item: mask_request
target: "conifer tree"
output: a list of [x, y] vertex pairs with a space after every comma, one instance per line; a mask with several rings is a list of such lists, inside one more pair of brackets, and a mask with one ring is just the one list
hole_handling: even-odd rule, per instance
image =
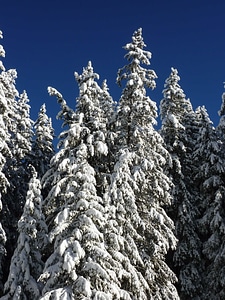
[[201, 271], [201, 242], [197, 233], [197, 220], [199, 216], [198, 207], [197, 203], [199, 198], [196, 194], [196, 188], [193, 182], [193, 178], [194, 170], [191, 168], [193, 159], [194, 141], [196, 137], [196, 117], [189, 100], [190, 99], [186, 99], [185, 95], [179, 84], [180, 78], [176, 69], [172, 68], [171, 73], [165, 83], [163, 94], [164, 98], [160, 102], [160, 110], [162, 125], [160, 132], [165, 142], [166, 147], [170, 154], [172, 159], [172, 165], [167, 169], [174, 183], [173, 194], [173, 204], [171, 208], [168, 208], [168, 212], [175, 223], [176, 229], [176, 236], [178, 240], [177, 248], [174, 254], [174, 268], [179, 279], [179, 291], [181, 299], [194, 299], [202, 294]]
[[107, 84], [107, 80], [105, 79], [102, 84], [100, 94], [100, 102], [99, 100], [102, 110], [103, 118], [106, 124], [107, 129], [110, 129], [110, 125], [112, 125], [111, 123], [114, 121], [115, 111], [116, 102], [113, 99], [109, 92], [109, 89]]
[[164, 174], [163, 169], [169, 158], [169, 154], [163, 146], [163, 140], [154, 128], [156, 123], [157, 111], [156, 104], [146, 94], [146, 87], [154, 88], [156, 75], [153, 70], [145, 69], [141, 64], [150, 65], [151, 53], [143, 49], [145, 45], [142, 36], [142, 30], [140, 29], [133, 33], [132, 42], [123, 47], [129, 52], [124, 56], [128, 59], [129, 64], [119, 70], [117, 80], [119, 85], [125, 78], [126, 84], [118, 105], [116, 119], [116, 141], [117, 147], [115, 155], [115, 165], [108, 193], [111, 213], [111, 225], [115, 226], [113, 243], [111, 244], [112, 256], [115, 248], [126, 257], [133, 269], [131, 278], [127, 277], [122, 286], [127, 289], [134, 299], [179, 299], [173, 283], [176, 278], [165, 262], [165, 257], [170, 247], [175, 248], [176, 241], [173, 231], [173, 222], [166, 214], [163, 207], [170, 204], [171, 199], [169, 193], [171, 185], [169, 178]]
[[114, 132], [115, 121], [116, 103], [111, 96], [109, 92], [109, 90], [106, 79], [104, 80], [101, 87], [100, 94], [100, 103], [102, 111], [102, 119], [104, 120], [105, 126], [105, 138], [108, 149], [107, 155], [102, 156], [101, 159], [103, 162], [104, 169], [105, 174], [110, 173], [112, 172], [114, 164], [114, 154], [113, 156], [115, 145], [115, 130]]
[[31, 150], [32, 128], [32, 121], [30, 118], [30, 107], [28, 104], [29, 100], [25, 91], [20, 96], [15, 85], [15, 81], [17, 77], [17, 74], [15, 70], [9, 70], [2, 73], [3, 77], [2, 78], [4, 86], [4, 92], [8, 107], [4, 121], [10, 135], [8, 142], [8, 146], [12, 154], [11, 156], [6, 159], [4, 170], [6, 176], [9, 182], [10, 186], [6, 194], [2, 197], [3, 205], [3, 222], [7, 235], [7, 264], [8, 264], [15, 248], [16, 242], [18, 236], [17, 229], [17, 223], [22, 214], [30, 177], [29, 171], [27, 168], [29, 160], [28, 157]]
[[35, 134], [34, 135], [34, 140], [32, 144], [32, 152], [31, 157], [32, 155], [33, 164], [38, 174], [39, 178], [41, 178], [45, 174], [49, 167], [51, 158], [54, 154], [53, 140], [54, 138], [54, 131], [52, 125], [51, 118], [48, 117], [46, 113], [46, 108], [45, 104], [43, 104], [40, 109], [39, 114], [38, 112], [38, 117], [34, 125]]
[[[9, 185], [9, 183], [3, 171], [6, 162], [6, 158], [11, 156], [10, 150], [8, 146], [9, 134], [4, 122], [6, 117], [8, 107], [5, 95], [4, 85], [4, 81], [2, 79], [2, 74], [0, 74], [0, 142], [1, 148], [0, 155], [0, 215], [1, 219], [0, 224], [0, 296], [3, 290], [4, 271], [3, 273], [4, 268], [4, 264], [6, 256], [6, 233], [2, 225], [3, 213], [1, 212], [3, 208], [2, 200], [2, 196], [6, 191]], [[5, 56], [5, 52], [1, 44], [0, 46], [0, 56], [3, 57]], [[0, 61], [0, 70], [5, 71], [2, 61]], [[1, 30], [0, 32], [0, 38], [3, 38]]]
[[105, 186], [107, 183], [107, 176], [109, 164], [108, 161], [108, 147], [109, 137], [108, 130], [109, 122], [108, 118], [113, 114], [113, 100], [111, 99], [107, 89], [106, 82], [103, 83], [103, 88], [102, 90], [96, 81], [99, 79], [99, 75], [94, 72], [91, 62], [89, 60], [87, 67], [83, 69], [81, 76], [75, 71], [75, 77], [79, 87], [79, 97], [77, 97], [76, 113], [83, 116], [83, 123], [89, 130], [89, 135], [87, 140], [87, 144], [89, 148], [90, 156], [88, 161], [95, 170], [97, 184], [98, 188], [97, 192], [101, 198], [104, 193]]
[[25, 90], [19, 97], [18, 101], [17, 102], [17, 114], [18, 118], [16, 126], [16, 133], [15, 140], [16, 138], [16, 143], [14, 151], [15, 151], [14, 155], [24, 159], [31, 150], [31, 146], [33, 135], [33, 122], [30, 118], [30, 108], [28, 96]]
[[[82, 101], [77, 105], [77, 109], [76, 113], [69, 109], [61, 94], [53, 88], [49, 88], [49, 92], [53, 95], [56, 95], [61, 106], [61, 114], [70, 127], [59, 135], [62, 140], [59, 151], [51, 160], [50, 168], [43, 177], [43, 185], [50, 185], [51, 189], [45, 200], [46, 214], [50, 230], [49, 235], [50, 242], [52, 245], [52, 252], [46, 261], [43, 273], [38, 280], [43, 283], [43, 295], [41, 299], [49, 299], [53, 298], [62, 299], [102, 299], [111, 299], [114, 297], [120, 299], [130, 299], [129, 295], [119, 287], [119, 279], [116, 275], [122, 267], [121, 264], [111, 257], [107, 250], [103, 234], [107, 221], [107, 216], [102, 198], [97, 195], [97, 190], [95, 169], [91, 165], [93, 155], [99, 150], [98, 146], [99, 140], [95, 140], [93, 135], [102, 125], [95, 122], [97, 107], [95, 108], [94, 99], [89, 95], [89, 99], [77, 98]], [[90, 106], [85, 117], [82, 106], [83, 104], [86, 109], [85, 102], [87, 100]], [[95, 93], [91, 76], [87, 75], [88, 83]], [[86, 71], [90, 71], [91, 66], [89, 63], [88, 70], [84, 69], [83, 76]], [[81, 75], [80, 80], [84, 79]], [[69, 124], [67, 120], [71, 121]]]
[[[9, 192], [8, 192], [7, 196], [10, 201], [14, 200], [14, 202], [16, 213], [19, 217], [22, 213], [24, 205], [29, 182], [30, 178], [30, 173], [28, 169], [28, 166], [31, 160], [31, 150], [33, 134], [33, 122], [30, 117], [30, 110], [29, 99], [25, 90], [19, 95], [18, 99], [14, 99], [15, 107], [15, 111], [12, 117], [12, 121], [14, 122], [13, 130], [11, 132], [11, 136], [10, 141], [12, 149], [13, 159], [8, 162], [7, 166], [9, 171], [8, 176], [10, 176], [10, 183], [11, 187]], [[12, 167], [10, 168], [9, 163]], [[17, 200], [15, 203], [15, 198]]]
[[37, 179], [37, 174], [34, 168], [31, 166], [31, 171], [33, 176], [30, 181], [23, 213], [18, 223], [19, 236], [17, 242], [17, 246], [12, 257], [8, 279], [4, 287], [4, 296], [0, 299], [4, 300], [9, 299], [39, 299], [40, 295], [39, 288], [37, 280], [43, 268], [43, 264], [41, 254], [41, 249], [46, 245], [47, 239], [47, 228], [42, 211], [42, 204], [41, 187], [39, 179]]
[[225, 284], [224, 280], [225, 276], [224, 259], [224, 234], [225, 230], [224, 217], [225, 213], [224, 206], [225, 188], [224, 190], [225, 176], [225, 170], [224, 165], [225, 161], [224, 152], [224, 146], [220, 137], [218, 139], [218, 134], [214, 127], [212, 127], [212, 121], [210, 120], [206, 110], [203, 106], [198, 109], [198, 116], [201, 123], [201, 129], [198, 144], [196, 145], [195, 160], [199, 163], [196, 175], [196, 179], [200, 188], [199, 193], [201, 197], [201, 207], [200, 205], [201, 216], [198, 227], [202, 237], [203, 243], [203, 251], [202, 263], [204, 263], [205, 268], [203, 274], [204, 289], [201, 299], [223, 299], [225, 296]]
[[225, 143], [225, 91], [222, 95], [222, 101], [220, 111], [219, 109], [218, 113], [220, 117], [219, 123], [216, 129], [217, 132], [219, 137], [223, 143], [224, 145]]

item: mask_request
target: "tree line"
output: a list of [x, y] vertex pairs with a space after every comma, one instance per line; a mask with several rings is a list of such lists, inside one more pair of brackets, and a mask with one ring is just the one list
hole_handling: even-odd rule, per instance
[[[90, 61], [81, 73], [74, 73], [79, 90], [74, 109], [69, 106], [61, 93], [53, 87], [48, 87], [49, 95], [55, 97], [59, 105], [58, 117], [63, 123], [63, 128], [58, 138], [58, 150], [53, 147], [54, 134], [51, 119], [47, 114], [45, 104], [41, 106], [36, 122], [31, 120], [29, 100], [26, 90], [20, 95], [16, 88], [17, 72], [13, 69], [6, 70], [0, 60], [0, 267], [0, 299], [68, 300], [77, 299], [110, 300], [189, 299], [225, 299], [225, 145], [225, 94], [222, 95], [219, 124], [215, 129], [204, 105], [195, 110], [179, 84], [180, 79], [177, 69], [173, 68], [164, 85], [163, 96], [159, 106], [161, 126], [156, 129], [157, 105], [147, 94], [147, 89], [155, 89], [157, 75], [150, 67], [151, 52], [146, 51], [141, 28], [133, 33], [132, 41], [125, 45], [127, 64], [118, 70], [117, 83], [122, 89], [120, 100], [115, 102], [109, 92], [106, 79], [99, 85], [99, 75], [95, 73]], [[4, 48], [0, 45], [0, 56], [5, 57]]]

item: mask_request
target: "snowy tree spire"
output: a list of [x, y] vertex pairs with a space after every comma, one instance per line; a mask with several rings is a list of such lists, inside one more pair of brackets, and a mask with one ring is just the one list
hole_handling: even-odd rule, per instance
[[156, 87], [155, 79], [157, 78], [156, 73], [152, 70], [147, 70], [142, 67], [141, 68], [141, 64], [150, 65], [151, 52], [143, 50], [144, 47], [146, 47], [142, 37], [142, 30], [141, 28], [134, 32], [132, 39], [132, 43], [129, 43], [124, 46], [124, 49], [128, 51], [128, 52], [125, 56], [130, 63], [122, 68], [118, 70], [117, 83], [121, 86], [121, 80], [126, 79], [128, 82], [127, 86], [135, 84], [141, 84], [153, 89]]
[[[219, 116], [221, 116], [221, 117], [225, 115], [225, 91], [222, 95], [222, 102], [220, 110], [218, 112]], [[225, 81], [224, 83], [224, 88], [225, 86]]]
[[129, 64], [118, 70], [117, 82], [120, 86], [122, 80], [125, 80], [126, 84], [121, 96], [117, 110], [117, 115], [116, 120], [117, 130], [119, 134], [118, 139], [118, 143], [123, 144], [129, 143], [134, 138], [135, 140], [135, 132], [139, 126], [145, 126], [151, 124], [151, 126], [157, 124], [156, 120], [157, 114], [157, 108], [156, 103], [149, 98], [146, 94], [146, 87], [154, 89], [156, 85], [155, 86], [156, 73], [152, 70], [147, 69], [141, 66], [142, 63], [149, 65], [149, 57], [151, 57], [150, 52], [142, 50], [144, 44], [142, 38], [142, 33], [140, 29], [133, 34], [133, 42], [126, 45], [125, 48], [128, 52], [128, 54], [124, 56], [129, 59]]
[[33, 299], [38, 300], [40, 296], [39, 286], [38, 285], [37, 280], [42, 270], [43, 266], [41, 255], [42, 248], [46, 245], [47, 239], [47, 229], [42, 212], [42, 204], [41, 187], [40, 182], [37, 178], [37, 174], [34, 168], [30, 165], [32, 176], [30, 181], [23, 213], [18, 223], [19, 237], [18, 236], [17, 246], [12, 257], [8, 279], [4, 286], [5, 294], [1, 299], [7, 300], [8, 299]]
[[99, 75], [94, 72], [91, 61], [89, 61], [87, 67], [82, 69], [84, 70], [80, 76], [76, 71], [74, 75], [79, 87], [79, 96], [77, 99], [77, 113], [84, 113], [84, 122], [90, 130], [94, 131], [102, 128], [105, 124], [101, 122], [102, 112], [101, 106], [99, 100], [101, 89], [95, 79], [99, 79]]
[[[5, 57], [5, 51], [2, 45], [0, 45], [0, 57]], [[5, 69], [3, 65], [2, 61], [0, 61], [0, 70], [5, 71]], [[1, 30], [0, 31], [0, 39], [2, 39], [3, 38], [3, 34]]]
[[50, 118], [47, 116], [46, 112], [46, 108], [45, 104], [43, 104], [40, 109], [39, 114], [38, 112], [38, 117], [34, 125], [35, 133], [35, 135], [32, 147], [32, 156], [34, 157], [33, 164], [35, 167], [37, 171], [40, 178], [42, 178], [42, 177], [49, 168], [50, 160], [54, 154], [53, 141], [54, 135], [53, 137], [54, 132], [52, 127], [52, 123]]
[[216, 129], [217, 129], [218, 134], [221, 139], [222, 140], [223, 140], [224, 145], [225, 143], [225, 91], [222, 95], [222, 101], [220, 111], [219, 109], [218, 113], [220, 117], [219, 123]]
[[[116, 261], [108, 252], [104, 238], [104, 229], [107, 222], [107, 213], [102, 196], [103, 192], [102, 186], [104, 181], [98, 180], [101, 173], [105, 170], [103, 156], [107, 156], [106, 133], [106, 122], [101, 100], [104, 93], [95, 80], [99, 77], [93, 70], [91, 62], [85, 67], [81, 75], [75, 72], [75, 77], [78, 83], [80, 91], [73, 120], [65, 131], [60, 134], [62, 141], [60, 150], [51, 158], [50, 168], [43, 177], [43, 186], [49, 185], [51, 188], [45, 200], [45, 209], [50, 231], [49, 236], [53, 251], [47, 259], [43, 273], [38, 280], [44, 284], [42, 299], [62, 297], [77, 298], [110, 299], [111, 295], [116, 298], [120, 298], [124, 294], [130, 300], [128, 293], [120, 288], [120, 283], [117, 275], [122, 268], [121, 263]], [[65, 114], [68, 110], [61, 94], [51, 88], [50, 92], [56, 95], [63, 106]]]
[[220, 135], [218, 139], [218, 133], [213, 126], [205, 107], [199, 107], [197, 110], [198, 119], [200, 124], [199, 136], [194, 153], [194, 159], [193, 164], [196, 164], [196, 171], [194, 180], [199, 188], [198, 192], [200, 216], [198, 222], [198, 231], [200, 232], [202, 240], [202, 250], [201, 265], [204, 267], [202, 272], [203, 286], [202, 295], [201, 299], [223, 299], [225, 296], [225, 286], [224, 281], [225, 271], [223, 262], [225, 258], [224, 251], [224, 234], [225, 230], [224, 219], [225, 211], [224, 207], [225, 191], [224, 187], [225, 179], [225, 167], [224, 145]]
[[[117, 228], [111, 231], [115, 232], [113, 242], [109, 247], [113, 256], [117, 245], [117, 251], [121, 253], [121, 257], [126, 256], [132, 270], [133, 278], [129, 279], [125, 286], [134, 299], [148, 299], [155, 298], [162, 299], [166, 297], [173, 299], [179, 299], [173, 283], [176, 277], [165, 263], [165, 257], [168, 250], [175, 247], [176, 239], [173, 233], [173, 222], [166, 214], [162, 206], [170, 205], [171, 199], [169, 192], [172, 184], [169, 178], [164, 174], [163, 169], [169, 158], [169, 154], [163, 146], [163, 139], [153, 127], [156, 123], [157, 109], [156, 103], [146, 95], [146, 87], [154, 88], [156, 75], [154, 71], [146, 69], [140, 65], [143, 63], [149, 65], [150, 52], [143, 50], [144, 44], [142, 37], [142, 31], [138, 30], [133, 34], [132, 43], [126, 45], [128, 65], [119, 70], [117, 80], [119, 84], [125, 79], [125, 86], [117, 107], [115, 128], [116, 132], [115, 163], [111, 178], [108, 194], [110, 206], [109, 208], [111, 219], [108, 223]], [[124, 246], [121, 241], [126, 241]]]
[[193, 183], [193, 171], [190, 167], [193, 163], [193, 153], [196, 142], [195, 137], [195, 131], [199, 131], [194, 126], [197, 118], [190, 102], [186, 97], [178, 82], [180, 79], [177, 69], [171, 68], [171, 72], [165, 83], [163, 93], [163, 98], [160, 103], [160, 113], [162, 122], [162, 126], [160, 132], [164, 140], [165, 145], [171, 156], [171, 164], [167, 166], [167, 171], [173, 180], [174, 186], [172, 191], [173, 199], [173, 205], [168, 208], [168, 213], [175, 222], [176, 234], [178, 241], [177, 247], [174, 254], [174, 261], [175, 267], [179, 281], [178, 287], [180, 294], [185, 299], [191, 299], [200, 295], [202, 291], [201, 272], [201, 266], [200, 262], [201, 256], [201, 242], [197, 232], [197, 228], [196, 221], [199, 216], [198, 211], [198, 198], [196, 192], [196, 188]]

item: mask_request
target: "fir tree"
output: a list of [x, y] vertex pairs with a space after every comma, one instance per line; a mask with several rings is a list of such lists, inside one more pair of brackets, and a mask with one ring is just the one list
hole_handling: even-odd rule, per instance
[[99, 79], [99, 75], [94, 72], [91, 62], [89, 60], [87, 67], [83, 69], [81, 76], [75, 71], [75, 77], [77, 81], [79, 88], [79, 96], [77, 99], [76, 111], [78, 115], [83, 115], [83, 124], [89, 129], [89, 133], [87, 141], [86, 141], [89, 148], [89, 162], [94, 169], [96, 174], [96, 179], [98, 187], [98, 192], [101, 197], [104, 193], [104, 186], [106, 183], [107, 171], [108, 171], [106, 166], [108, 153], [108, 147], [107, 143], [108, 133], [108, 118], [112, 113], [113, 105], [112, 107], [113, 102], [109, 100], [111, 100], [107, 91], [107, 87], [102, 86], [106, 90], [102, 90], [96, 81], [96, 79]]
[[111, 244], [113, 256], [115, 244], [118, 249], [128, 260], [132, 268], [124, 270], [130, 272], [133, 268], [132, 276], [125, 279], [123, 284], [134, 299], [179, 299], [173, 283], [176, 278], [165, 262], [165, 257], [170, 247], [175, 248], [176, 241], [173, 231], [173, 222], [166, 214], [163, 207], [170, 204], [171, 199], [169, 193], [171, 185], [169, 178], [164, 174], [163, 169], [169, 158], [169, 154], [163, 146], [163, 142], [161, 137], [153, 127], [156, 123], [157, 111], [156, 104], [146, 94], [146, 87], [154, 88], [156, 75], [153, 70], [145, 69], [141, 64], [150, 65], [151, 52], [143, 50], [145, 46], [142, 36], [142, 30], [140, 29], [133, 33], [132, 42], [123, 47], [129, 52], [125, 56], [128, 60], [129, 64], [119, 70], [117, 80], [119, 85], [124, 78], [126, 82], [117, 110], [116, 121], [116, 136], [117, 150], [114, 157], [116, 162], [108, 194], [111, 208], [112, 218], [111, 222], [116, 228], [116, 241]]
[[196, 116], [192, 108], [190, 101], [186, 97], [178, 82], [180, 78], [176, 69], [172, 68], [170, 76], [166, 80], [163, 92], [164, 97], [161, 101], [160, 106], [160, 110], [162, 125], [160, 132], [165, 142], [166, 147], [170, 154], [172, 159], [172, 165], [167, 169], [174, 183], [173, 194], [173, 204], [171, 208], [168, 208], [168, 212], [174, 221], [176, 228], [176, 235], [178, 239], [178, 243], [177, 248], [174, 254], [174, 263], [176, 272], [179, 279], [179, 290], [181, 299], [197, 299], [202, 292], [201, 273], [201, 242], [197, 233], [197, 220], [199, 216], [198, 207], [198, 202], [199, 198], [196, 192], [196, 187], [193, 180], [193, 156], [196, 134]]
[[115, 133], [114, 129], [115, 123], [115, 115], [116, 103], [111, 96], [109, 92], [109, 89], [107, 85], [107, 81], [105, 80], [104, 80], [101, 87], [100, 94], [100, 99], [99, 101], [101, 106], [102, 112], [102, 119], [104, 120], [106, 132], [105, 130], [105, 138], [108, 149], [107, 155], [103, 156], [102, 157], [104, 167], [104, 171], [106, 174], [112, 172], [114, 164], [114, 154], [113, 156], [115, 145]]
[[[2, 209], [2, 194], [5, 193], [9, 185], [9, 183], [3, 171], [6, 160], [6, 158], [11, 156], [10, 150], [8, 146], [9, 134], [6, 126], [4, 121], [7, 113], [8, 108], [4, 90], [4, 83], [0, 73], [0, 143], [1, 147], [0, 156], [0, 204], [1, 222], [3, 218]], [[4, 228], [0, 221], [0, 296], [3, 290], [4, 272], [3, 273], [4, 268], [4, 264], [6, 256], [6, 239], [7, 241], [6, 234]], [[5, 52], [1, 44], [0, 46], [0, 56], [3, 57], [5, 56]], [[1, 60], [0, 63], [0, 68], [2, 71], [6, 71]], [[2, 33], [0, 30], [0, 38], [3, 38]]]
[[[46, 262], [43, 273], [38, 280], [44, 284], [42, 299], [51, 299], [52, 297], [60, 299], [64, 297], [67, 299], [112, 299], [113, 297], [121, 299], [130, 299], [129, 295], [124, 291], [120, 289], [119, 280], [116, 276], [122, 267], [121, 264], [111, 257], [107, 250], [103, 234], [107, 221], [107, 216], [102, 198], [97, 195], [95, 170], [90, 163], [94, 154], [99, 149], [94, 147], [100, 140], [94, 141], [93, 134], [101, 125], [94, 122], [96, 115], [89, 110], [86, 116], [80, 111], [85, 102], [79, 103], [77, 112], [73, 113], [68, 107], [59, 92], [52, 88], [48, 90], [57, 96], [58, 100], [61, 105], [61, 112], [64, 111], [64, 118], [69, 120], [71, 114], [74, 120], [69, 124], [69, 128], [60, 135], [62, 140], [59, 151], [51, 160], [50, 168], [43, 177], [43, 185], [49, 185], [52, 187], [45, 201], [46, 213], [50, 231], [49, 235], [50, 243], [52, 243], [52, 252]], [[95, 104], [91, 102], [93, 98], [88, 98], [91, 110]], [[91, 77], [87, 76], [91, 87], [93, 88]], [[65, 112], [69, 112], [69, 117]]]
[[37, 280], [42, 270], [43, 266], [41, 255], [41, 250], [45, 245], [47, 241], [47, 228], [42, 211], [42, 204], [41, 187], [39, 179], [37, 179], [37, 173], [32, 166], [32, 170], [33, 176], [30, 181], [23, 213], [18, 223], [19, 236], [17, 242], [17, 246], [12, 257], [8, 279], [4, 287], [5, 295], [0, 299], [39, 299], [40, 295], [39, 288]]
[[225, 274], [224, 262], [225, 258], [224, 253], [224, 235], [225, 229], [224, 218], [225, 214], [224, 207], [225, 191], [224, 187], [225, 177], [225, 170], [224, 166], [225, 158], [223, 153], [224, 151], [224, 146], [221, 139], [218, 138], [218, 134], [214, 128], [205, 108], [201, 106], [198, 110], [198, 116], [201, 123], [199, 142], [196, 146], [195, 156], [195, 160], [199, 163], [196, 175], [196, 179], [200, 187], [199, 193], [201, 196], [201, 217], [199, 221], [199, 230], [201, 234], [203, 242], [203, 251], [202, 263], [204, 263], [205, 268], [203, 274], [204, 289], [201, 299], [223, 299], [225, 296], [224, 290], [225, 286], [224, 278]]
[[25, 159], [29, 152], [30, 154], [33, 135], [33, 122], [30, 118], [30, 108], [28, 96], [25, 90], [23, 92], [19, 97], [18, 101], [17, 102], [17, 114], [18, 118], [16, 124], [16, 133], [15, 137], [16, 141], [14, 147], [14, 155], [21, 159]]
[[46, 112], [46, 108], [45, 104], [43, 104], [40, 109], [37, 120], [36, 121], [34, 125], [35, 134], [34, 136], [34, 140], [32, 144], [32, 156], [33, 164], [38, 174], [39, 178], [43, 178], [42, 177], [46, 172], [49, 168], [50, 162], [51, 159], [54, 154], [53, 140], [54, 136], [54, 131], [52, 125], [51, 119], [47, 116]]
[[218, 113], [220, 117], [220, 120], [218, 125], [216, 129], [217, 133], [218, 133], [219, 137], [223, 142], [224, 145], [225, 135], [225, 91], [222, 95], [222, 101], [220, 111], [219, 109]]
[[30, 177], [29, 171], [27, 168], [29, 161], [28, 157], [31, 150], [32, 128], [32, 121], [30, 118], [30, 107], [28, 104], [29, 100], [25, 91], [20, 96], [15, 86], [15, 81], [17, 77], [17, 74], [15, 70], [9, 70], [4, 72], [2, 78], [4, 86], [4, 92], [8, 107], [7, 113], [4, 121], [10, 135], [8, 142], [8, 146], [12, 154], [11, 156], [7, 158], [4, 168], [5, 173], [10, 185], [10, 188], [2, 198], [3, 204], [3, 222], [7, 235], [7, 262], [8, 264], [15, 248], [16, 242], [18, 236], [17, 229], [17, 223], [22, 214]]

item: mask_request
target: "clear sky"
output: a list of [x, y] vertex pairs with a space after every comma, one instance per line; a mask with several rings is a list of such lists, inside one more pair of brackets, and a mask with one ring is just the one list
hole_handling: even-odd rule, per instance
[[107, 79], [110, 92], [115, 100], [119, 99], [122, 90], [115, 83], [118, 69], [126, 64], [124, 45], [130, 41], [134, 31], [142, 27], [144, 40], [147, 45], [147, 50], [152, 52], [151, 67], [158, 75], [156, 91], [149, 91], [148, 95], [159, 105], [165, 80], [169, 76], [171, 67], [177, 68], [181, 79], [180, 84], [187, 97], [191, 99], [194, 109], [200, 105], [205, 105], [211, 118], [216, 126], [219, 119], [217, 112], [221, 105], [221, 96], [224, 91], [225, 71], [225, 0], [141, 0], [137, 1], [131, 0], [88, 0], [84, 1], [70, 0], [12, 0], [1, 1], [0, 8], [1, 15], [0, 22], [0, 28], [3, 32], [4, 38], [1, 42], [6, 52], [6, 58], [2, 60], [6, 68], [14, 68], [18, 71], [17, 88], [21, 92], [26, 89], [30, 100], [32, 119], [36, 119], [40, 106], [45, 102], [48, 115], [52, 117], [57, 134], [61, 123], [54, 118], [60, 109], [55, 98], [48, 96], [47, 86], [53, 86], [62, 93], [70, 106], [74, 107], [76, 98], [78, 94], [77, 84], [74, 78], [74, 71], [81, 73], [83, 69], [91, 59], [95, 72], [100, 75], [99, 85], [105, 79]]

